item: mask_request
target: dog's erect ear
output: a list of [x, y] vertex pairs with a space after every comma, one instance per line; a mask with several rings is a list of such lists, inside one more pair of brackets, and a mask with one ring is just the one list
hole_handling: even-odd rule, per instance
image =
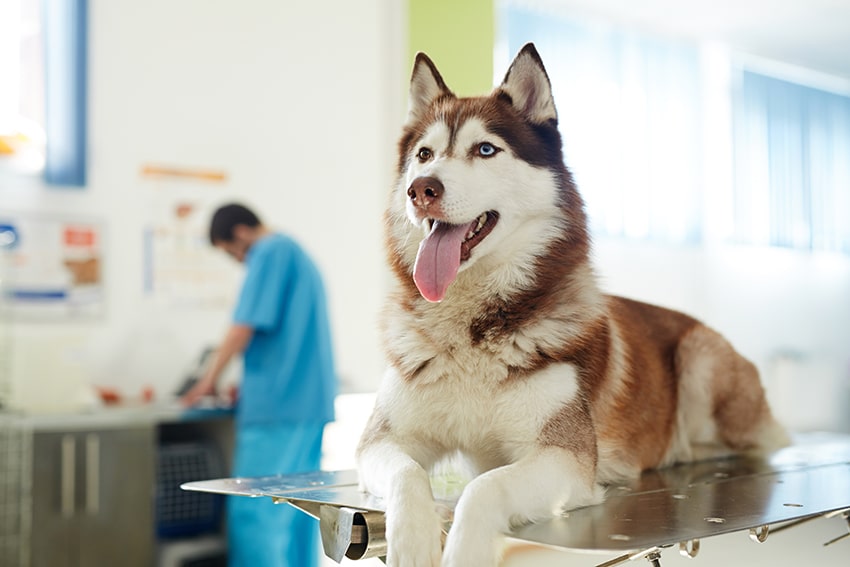
[[416, 54], [410, 85], [407, 123], [409, 124], [419, 119], [435, 99], [444, 95], [454, 96], [445, 83], [435, 65], [428, 56], [420, 52]]
[[541, 59], [533, 43], [528, 43], [520, 51], [512, 63], [499, 89], [510, 97], [515, 108], [533, 123], [542, 124], [548, 121], [557, 121], [557, 114], [551, 90], [551, 85]]

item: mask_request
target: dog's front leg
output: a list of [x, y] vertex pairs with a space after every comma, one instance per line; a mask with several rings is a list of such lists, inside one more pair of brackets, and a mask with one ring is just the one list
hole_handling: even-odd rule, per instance
[[391, 567], [436, 567], [440, 566], [442, 523], [432, 493], [427, 468], [433, 463], [433, 458], [423, 452], [403, 447], [388, 437], [361, 447], [358, 453], [358, 465], [361, 489], [383, 498], [386, 509], [386, 534], [388, 545], [387, 565]]
[[476, 478], [465, 488], [455, 511], [454, 522], [448, 536], [442, 563], [443, 567], [495, 567], [500, 556], [501, 535], [508, 531], [510, 525], [549, 518], [565, 507], [571, 508], [602, 501], [602, 490], [595, 482], [594, 462], [592, 458], [578, 457], [568, 449], [547, 447], [538, 449], [514, 463], [490, 471]]

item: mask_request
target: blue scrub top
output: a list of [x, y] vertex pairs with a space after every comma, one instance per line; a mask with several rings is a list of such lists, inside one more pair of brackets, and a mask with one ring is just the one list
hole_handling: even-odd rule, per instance
[[237, 418], [240, 423], [328, 422], [334, 419], [334, 401], [337, 386], [324, 288], [318, 269], [297, 243], [287, 236], [275, 233], [262, 238], [252, 245], [245, 258], [245, 278], [234, 316], [234, 322], [252, 327], [254, 334], [244, 354], [244, 369]]

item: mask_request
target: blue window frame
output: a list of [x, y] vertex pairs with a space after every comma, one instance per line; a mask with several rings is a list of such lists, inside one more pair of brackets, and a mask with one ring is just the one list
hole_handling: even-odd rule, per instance
[[45, 0], [44, 8], [45, 70], [45, 117], [46, 145], [44, 179], [49, 184], [54, 185], [84, 187], [86, 183], [87, 145], [87, 35], [88, 5], [87, 0]]

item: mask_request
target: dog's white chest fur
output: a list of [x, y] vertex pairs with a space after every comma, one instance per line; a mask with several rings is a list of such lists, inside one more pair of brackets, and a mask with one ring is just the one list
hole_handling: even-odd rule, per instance
[[547, 421], [574, 398], [578, 389], [575, 370], [571, 364], [553, 364], [532, 375], [500, 381], [493, 376], [478, 372], [486, 371], [488, 365], [466, 366], [439, 359], [450, 355], [443, 355], [432, 362], [453, 369], [438, 380], [430, 382], [407, 381], [394, 373], [386, 378], [378, 400], [386, 409], [392, 428], [402, 438], [419, 439], [432, 446], [438, 446], [445, 452], [460, 450], [477, 462], [513, 461], [529, 450]]

